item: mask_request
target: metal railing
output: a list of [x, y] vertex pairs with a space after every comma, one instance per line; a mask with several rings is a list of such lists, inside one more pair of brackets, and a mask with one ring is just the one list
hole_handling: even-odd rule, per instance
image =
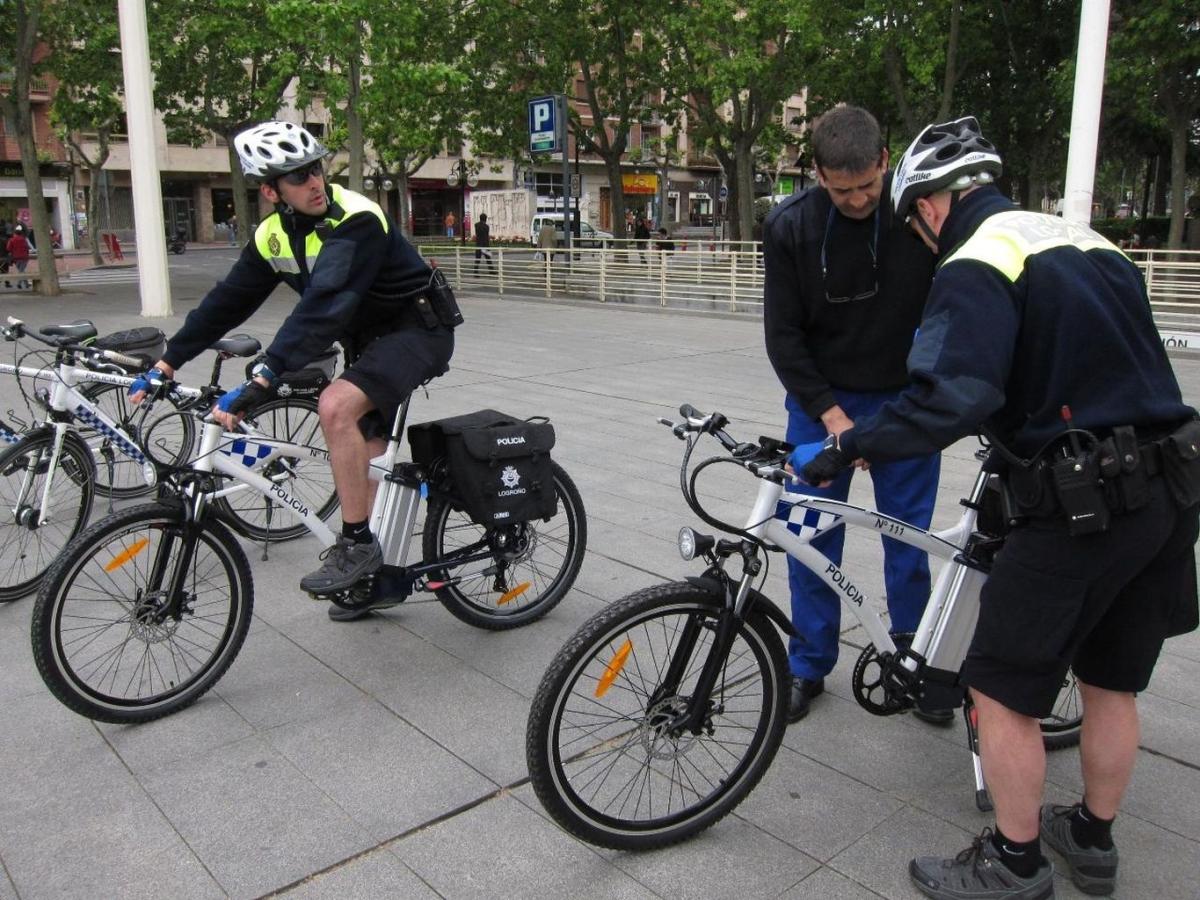
[[[570, 254], [559, 248], [546, 253], [534, 247], [492, 247], [489, 259], [476, 259], [473, 244], [421, 244], [420, 251], [444, 269], [454, 285], [513, 294], [586, 297], [603, 302], [631, 303], [677, 309], [761, 313], [764, 271], [760, 244], [712, 241], [676, 241], [675, 250], [657, 249], [653, 240], [645, 248], [628, 241], [614, 240], [609, 246], [573, 248]], [[1127, 251], [1144, 274], [1155, 313], [1165, 326], [1200, 334], [1200, 251], [1140, 251]]]

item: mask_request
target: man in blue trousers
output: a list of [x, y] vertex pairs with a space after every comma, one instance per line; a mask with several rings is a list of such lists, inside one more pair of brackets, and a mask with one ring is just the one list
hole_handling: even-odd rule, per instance
[[[872, 415], [909, 383], [906, 361], [933, 276], [934, 256], [881, 199], [886, 197], [891, 178], [887, 153], [876, 119], [863, 109], [840, 104], [816, 120], [811, 139], [819, 184], [782, 202], [764, 222], [766, 348], [771, 362], [787, 393], [788, 441], [797, 445], [821, 441], [852, 427], [855, 420]], [[833, 591], [796, 561], [789, 559], [793, 623], [805, 640], [791, 640], [788, 657], [793, 676], [788, 721], [803, 719], [837, 660], [841, 603]], [[931, 523], [941, 459], [935, 454], [870, 467], [877, 510], [924, 529]], [[885, 581], [892, 633], [902, 637], [914, 631], [931, 592], [927, 554], [884, 536]], [[847, 470], [826, 488], [793, 487], [793, 491], [846, 500], [852, 472]], [[834, 562], [841, 564], [844, 528], [837, 528], [812, 543]], [[814, 526], [815, 512], [798, 509], [791, 512], [793, 530]], [[951, 712], [917, 712], [926, 721], [951, 722]]]

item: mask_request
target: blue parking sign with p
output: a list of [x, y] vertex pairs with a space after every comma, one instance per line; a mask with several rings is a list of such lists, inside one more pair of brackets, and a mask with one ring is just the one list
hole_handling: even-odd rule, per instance
[[556, 99], [553, 95], [530, 100], [528, 104], [529, 138], [529, 152], [555, 152], [559, 151], [556, 109]]

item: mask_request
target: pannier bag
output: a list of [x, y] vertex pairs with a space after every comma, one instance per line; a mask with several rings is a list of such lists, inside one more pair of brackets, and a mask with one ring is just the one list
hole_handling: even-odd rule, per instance
[[[329, 348], [302, 369], [282, 373], [273, 386], [271, 397], [316, 399], [331, 382], [336, 368], [337, 359], [341, 351], [336, 345]], [[258, 354], [246, 367], [246, 379], [252, 377], [252, 369], [265, 358], [265, 354]]]
[[98, 337], [90, 345], [97, 349], [115, 351], [144, 360], [139, 367], [121, 366], [128, 371], [140, 374], [163, 357], [166, 347], [166, 336], [160, 329], [152, 327], [139, 327]]
[[557, 511], [557, 497], [553, 481], [550, 452], [555, 442], [554, 428], [547, 421], [526, 421], [486, 408], [470, 414], [414, 425], [407, 429], [414, 461], [433, 471], [443, 464], [451, 482], [448, 491], [453, 506], [465, 511], [476, 524], [492, 526], [552, 517]]

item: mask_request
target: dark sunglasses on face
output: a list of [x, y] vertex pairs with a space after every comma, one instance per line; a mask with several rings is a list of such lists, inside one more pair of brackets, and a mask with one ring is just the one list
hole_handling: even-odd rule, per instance
[[821, 248], [820, 258], [823, 280], [825, 284], [825, 295], [828, 303], [844, 303], [870, 299], [878, 293], [878, 271], [877, 250], [879, 231], [879, 210], [877, 205], [874, 215], [874, 230], [872, 243], [869, 247], [875, 278], [873, 287], [861, 293], [851, 296], [832, 296], [828, 291], [827, 283], [828, 277], [826, 246], [835, 218], [836, 208], [831, 207]]
[[306, 167], [289, 172], [282, 176], [282, 180], [291, 185], [296, 186], [304, 186], [312, 176], [323, 177], [323, 170], [322, 163], [318, 161]]

